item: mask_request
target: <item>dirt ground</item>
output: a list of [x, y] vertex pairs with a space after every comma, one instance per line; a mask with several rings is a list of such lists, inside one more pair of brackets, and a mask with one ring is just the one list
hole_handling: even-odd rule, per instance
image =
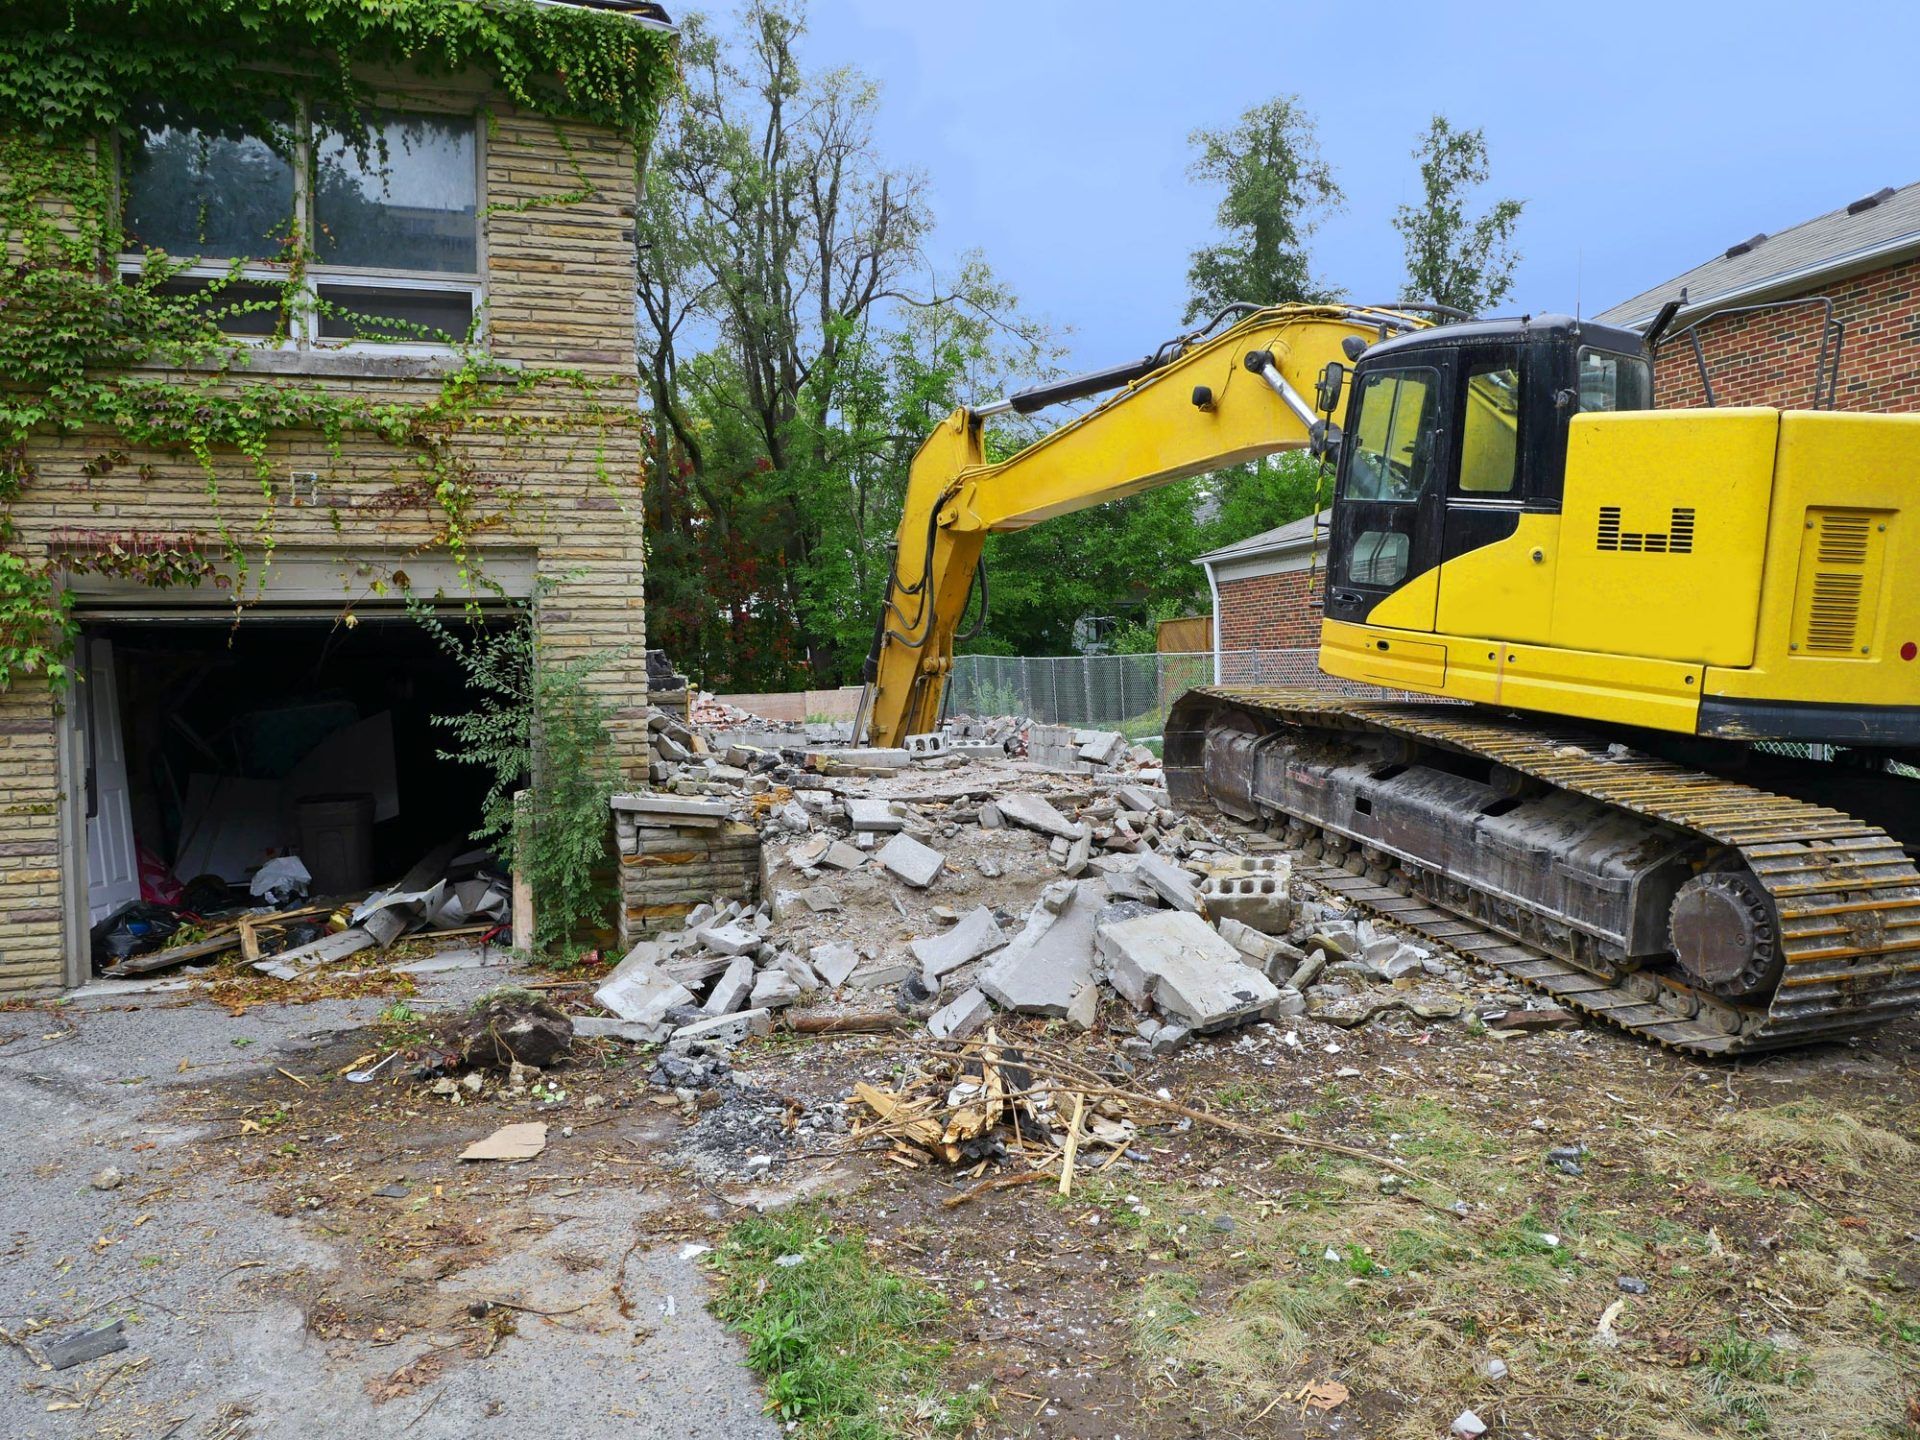
[[[735, 1056], [735, 1081], [689, 1108], [648, 1082], [651, 1052], [598, 1041], [523, 1089], [437, 1095], [398, 1064], [365, 1086], [340, 1072], [397, 1047], [421, 1054], [435, 1003], [461, 1004], [480, 978], [449, 994], [226, 1009], [198, 991], [164, 1000], [230, 1057], [157, 1077], [135, 1138], [39, 1160], [61, 1197], [88, 1210], [84, 1233], [52, 1240], [15, 1202], [4, 1327], [20, 1340], [36, 1319], [128, 1312], [131, 1348], [69, 1371], [39, 1372], [17, 1348], [8, 1363], [7, 1434], [236, 1438], [295, 1434], [482, 1435], [536, 1419], [545, 1435], [647, 1434], [679, 1395], [686, 1423], [659, 1433], [762, 1434], [739, 1351], [712, 1322], [686, 1330], [704, 1294], [701, 1253], [751, 1210], [811, 1197], [880, 1264], [942, 1293], [945, 1384], [988, 1393], [971, 1433], [1007, 1437], [1440, 1436], [1467, 1409], [1495, 1436], [1914, 1435], [1920, 1348], [1916, 1021], [1841, 1047], [1707, 1066], [1597, 1027], [1512, 1035], [1390, 1012], [1351, 1032], [1308, 1019], [1253, 1027], [1138, 1066], [1127, 1084], [1253, 1127], [1363, 1149], [1377, 1164], [1146, 1113], [1129, 1152], [1091, 1156], [1070, 1196], [1032, 1184], [949, 1205], [973, 1180], [930, 1164], [914, 1170], [848, 1137], [846, 1098], [857, 1079], [888, 1088], [931, 1047], [911, 1034], [764, 1038]], [[193, 1301], [196, 1332], [291, 1326], [271, 1357], [285, 1404], [173, 1344], [181, 1325], [106, 1292], [215, 1261], [224, 1274]], [[1112, 999], [1094, 1032], [1002, 1017], [999, 1036], [1108, 1067], [1135, 1016]], [[42, 1007], [7, 1015], [0, 1074], [30, 1073], [47, 1036], [105, 1025], [106, 1015]], [[523, 1164], [461, 1164], [460, 1149], [504, 1123], [547, 1123], [545, 1153]], [[63, 1080], [80, 1106], [112, 1104], [127, 1078], [107, 1063]], [[193, 1225], [232, 1214], [264, 1226], [235, 1248]], [[87, 1175], [110, 1158], [135, 1174], [117, 1189], [94, 1191]], [[521, 1389], [529, 1359], [578, 1385]], [[149, 1038], [146, 1070], [179, 1045]], [[115, 1287], [86, 1279], [116, 1256]], [[713, 1370], [664, 1392], [701, 1358]]]

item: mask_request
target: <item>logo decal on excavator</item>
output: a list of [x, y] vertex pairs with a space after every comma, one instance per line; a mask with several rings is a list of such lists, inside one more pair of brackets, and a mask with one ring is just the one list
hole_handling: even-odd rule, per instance
[[1622, 508], [1615, 506], [1602, 506], [1599, 511], [1597, 549], [1601, 551], [1688, 554], [1692, 553], [1696, 511], [1690, 507], [1673, 507], [1668, 532], [1622, 530]]

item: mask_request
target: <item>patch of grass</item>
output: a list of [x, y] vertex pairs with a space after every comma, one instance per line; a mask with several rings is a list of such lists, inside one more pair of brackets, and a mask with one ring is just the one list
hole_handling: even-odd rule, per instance
[[938, 1292], [873, 1263], [861, 1236], [836, 1230], [820, 1207], [799, 1206], [780, 1214], [747, 1219], [734, 1228], [711, 1260], [722, 1281], [713, 1311], [747, 1340], [749, 1365], [765, 1381], [769, 1410], [796, 1424], [800, 1435], [827, 1440], [883, 1440], [896, 1436], [958, 1433], [991, 1399], [983, 1389], [950, 1394], [937, 1384], [949, 1347], [934, 1336], [948, 1303]]

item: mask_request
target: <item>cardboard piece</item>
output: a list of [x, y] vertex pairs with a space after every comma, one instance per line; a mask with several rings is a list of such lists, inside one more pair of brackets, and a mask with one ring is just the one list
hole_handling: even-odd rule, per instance
[[544, 1151], [548, 1126], [543, 1122], [523, 1122], [501, 1127], [489, 1136], [468, 1146], [458, 1158], [462, 1161], [520, 1161], [535, 1158]]

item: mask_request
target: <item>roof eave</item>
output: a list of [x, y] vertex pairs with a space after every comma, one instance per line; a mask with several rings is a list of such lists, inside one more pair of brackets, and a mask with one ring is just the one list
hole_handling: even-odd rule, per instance
[[[1866, 248], [1759, 279], [1699, 300], [1691, 300], [1677, 312], [1673, 323], [1700, 319], [1736, 304], [1762, 300], [1782, 294], [1790, 294], [1829, 279], [1843, 278], [1910, 255], [1920, 255], [1920, 231], [1914, 231]], [[1644, 330], [1658, 314], [1658, 306], [1635, 318], [1608, 322], [1632, 329]]]
[[629, 23], [642, 28], [669, 34], [679, 34], [679, 27], [668, 19], [657, 19], [634, 12], [624, 12], [579, 4], [572, 0], [531, 0], [532, 4], [545, 8], [555, 8], [575, 10], [588, 9], [601, 9], [601, 13], [619, 15]]

